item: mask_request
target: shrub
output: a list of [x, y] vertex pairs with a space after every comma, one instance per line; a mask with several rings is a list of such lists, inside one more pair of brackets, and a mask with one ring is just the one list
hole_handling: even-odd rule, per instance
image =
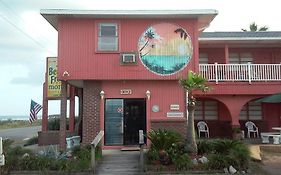
[[167, 151], [174, 143], [179, 143], [182, 139], [181, 135], [178, 133], [173, 131], [163, 130], [160, 129], [156, 131], [153, 130], [149, 132], [147, 136], [151, 141], [152, 145], [150, 145], [158, 151], [163, 150]]
[[[30, 150], [19, 147], [21, 146], [15, 147], [11, 147], [11, 141], [4, 141], [4, 152], [6, 160], [5, 164], [0, 170], [0, 174], [7, 174], [9, 171], [14, 170], [20, 171], [23, 170], [38, 170], [42, 172], [47, 172], [50, 170], [55, 170], [67, 172], [75, 171], [88, 170], [90, 166], [90, 161], [91, 157], [90, 146], [84, 147], [76, 147], [73, 151], [73, 158], [68, 159], [64, 156], [61, 156], [61, 159], [55, 159], [51, 157], [41, 156], [34, 155]], [[26, 156], [25, 153], [29, 153]]]
[[[156, 131], [153, 130], [149, 132], [147, 136], [151, 141], [151, 147], [152, 151], [149, 153], [148, 158], [150, 158], [154, 159], [159, 158], [161, 164], [169, 164], [173, 158], [171, 157], [178, 155], [179, 150], [177, 149], [179, 148], [178, 145], [182, 140], [182, 138], [180, 134], [176, 132], [172, 131], [162, 130], [160, 129]], [[155, 152], [159, 153], [158, 154], [156, 157]]]
[[48, 121], [48, 130], [59, 130], [60, 128], [60, 118], [58, 117], [53, 117], [55, 118], [50, 118]]
[[230, 150], [231, 150], [235, 147], [243, 144], [241, 143], [243, 142], [241, 142], [237, 140], [233, 140], [221, 139], [216, 139], [218, 140], [214, 140], [212, 144], [213, 150], [215, 153], [222, 154], [229, 154]]
[[159, 160], [159, 157], [158, 152], [155, 148], [151, 148], [147, 151], [146, 155], [148, 162], [148, 163], [152, 163], [152, 161]]
[[206, 154], [210, 154], [213, 150], [213, 142], [208, 140], [200, 140], [199, 142], [198, 140], [197, 146], [198, 150], [198, 154], [201, 155]]
[[250, 159], [250, 154], [249, 150], [247, 146], [241, 142], [236, 140], [221, 140], [220, 139], [212, 141], [213, 153], [208, 155], [209, 163], [208, 161], [207, 167], [211, 169], [221, 169], [227, 167], [231, 165], [238, 169], [244, 169], [248, 168]]
[[228, 167], [230, 166], [228, 158], [226, 155], [218, 154], [211, 154], [209, 155], [208, 156], [208, 160], [209, 160], [206, 166], [207, 169], [217, 169], [215, 170], [226, 168], [224, 167]]
[[175, 164], [177, 170], [187, 170], [191, 168], [193, 164], [192, 164], [191, 160], [188, 155], [189, 154], [184, 153], [186, 154], [179, 155], [173, 159], [173, 163]]

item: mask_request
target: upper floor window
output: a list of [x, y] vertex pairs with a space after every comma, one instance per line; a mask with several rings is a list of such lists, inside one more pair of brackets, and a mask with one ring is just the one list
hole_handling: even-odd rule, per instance
[[101, 23], [99, 24], [99, 28], [98, 35], [99, 33], [98, 40], [98, 51], [117, 51], [118, 49], [118, 25], [115, 23]]
[[244, 64], [253, 63], [253, 58], [251, 53], [230, 53], [229, 56], [229, 63], [232, 64]]
[[208, 64], [208, 54], [206, 53], [199, 53], [199, 64]]

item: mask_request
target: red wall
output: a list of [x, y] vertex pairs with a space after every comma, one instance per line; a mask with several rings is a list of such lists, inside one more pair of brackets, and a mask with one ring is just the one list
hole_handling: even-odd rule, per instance
[[[279, 64], [281, 61], [281, 49], [279, 48], [229, 48], [229, 53], [251, 53], [255, 64]], [[221, 63], [226, 63], [225, 58], [224, 48], [200, 48], [200, 53], [208, 53], [209, 63], [216, 63], [214, 62]]]
[[[102, 89], [105, 93], [105, 98], [146, 98], [146, 92], [148, 89], [151, 93], [151, 96], [149, 102], [150, 103], [147, 110], [150, 114], [149, 118], [153, 120], [161, 119], [165, 120], [169, 120], [172, 118], [167, 118], [167, 112], [173, 112], [170, 109], [170, 104], [180, 104], [180, 110], [175, 112], [184, 112], [184, 100], [185, 94], [183, 89], [179, 86], [178, 81], [102, 81]], [[121, 89], [132, 89], [132, 95], [121, 95], [120, 92]], [[154, 105], [159, 105], [159, 112], [152, 112], [150, 108]]]
[[[99, 20], [89, 19], [60, 19], [58, 25], [59, 38], [58, 43], [58, 75], [61, 80], [67, 77], [62, 77], [63, 71], [68, 71], [70, 76], [66, 79], [103, 80], [117, 80], [140, 79], [144, 80], [149, 79], [178, 79], [178, 75], [186, 75], [187, 70], [190, 69], [196, 70], [195, 62], [198, 62], [198, 34], [197, 21], [190, 19], [131, 19], [122, 19], [118, 20], [114, 19], [110, 20], [108, 19], [104, 20], [100, 19]], [[119, 56], [121, 52], [133, 51], [137, 51], [137, 46], [139, 38], [144, 31], [150, 26], [159, 23], [172, 23], [180, 26], [187, 30], [193, 42], [193, 57], [189, 63], [188, 67], [182, 71], [171, 76], [159, 76], [147, 70], [138, 59], [138, 65], [120, 65]], [[97, 27], [99, 22], [117, 22], [119, 25], [120, 34], [119, 39], [120, 52], [103, 53], [96, 51], [97, 45]]]

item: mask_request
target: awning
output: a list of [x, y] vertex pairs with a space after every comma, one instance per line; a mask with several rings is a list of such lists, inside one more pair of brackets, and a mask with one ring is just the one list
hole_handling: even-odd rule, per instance
[[256, 100], [256, 102], [269, 103], [281, 103], [281, 93], [277, 93], [279, 94], [275, 94], [268, 96], [267, 96], [263, 98]]

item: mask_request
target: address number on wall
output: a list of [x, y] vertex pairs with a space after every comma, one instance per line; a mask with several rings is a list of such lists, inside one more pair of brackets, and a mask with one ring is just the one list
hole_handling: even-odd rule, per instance
[[132, 94], [132, 90], [130, 89], [121, 89], [120, 92], [121, 95], [131, 95]]

